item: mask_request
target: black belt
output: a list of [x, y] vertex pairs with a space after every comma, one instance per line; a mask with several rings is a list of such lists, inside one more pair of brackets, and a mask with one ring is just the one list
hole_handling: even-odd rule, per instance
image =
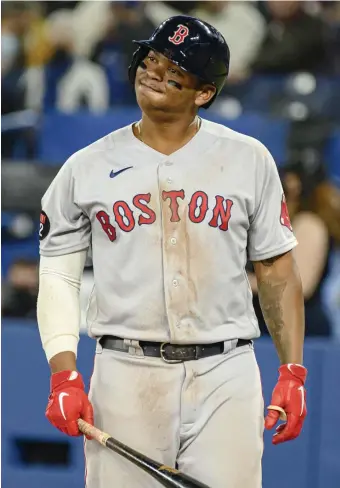
[[[224, 342], [213, 343], [211, 344], [189, 345], [184, 345], [165, 343], [161, 343], [145, 341], [138, 341], [138, 346], [142, 349], [145, 356], [157, 357], [162, 358], [165, 362], [178, 363], [185, 361], [194, 360], [224, 353]], [[102, 336], [99, 342], [102, 348], [124, 352], [129, 352], [129, 347], [137, 347], [133, 344], [129, 344], [119, 337], [113, 336]], [[237, 339], [236, 347], [247, 345], [252, 343], [252, 341], [248, 339]]]

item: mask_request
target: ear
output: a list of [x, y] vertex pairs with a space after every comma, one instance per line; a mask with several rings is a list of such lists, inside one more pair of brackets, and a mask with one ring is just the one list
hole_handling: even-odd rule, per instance
[[204, 105], [210, 101], [214, 96], [216, 92], [216, 88], [212, 85], [207, 84], [200, 86], [196, 93], [195, 103], [197, 107], [200, 107]]

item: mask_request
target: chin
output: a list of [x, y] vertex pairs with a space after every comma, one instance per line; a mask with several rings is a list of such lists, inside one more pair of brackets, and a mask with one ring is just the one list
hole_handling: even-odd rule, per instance
[[164, 94], [158, 93], [148, 89], [146, 90], [137, 90], [136, 93], [137, 102], [142, 111], [146, 112], [148, 110], [163, 110], [167, 109], [168, 105], [166, 102]]

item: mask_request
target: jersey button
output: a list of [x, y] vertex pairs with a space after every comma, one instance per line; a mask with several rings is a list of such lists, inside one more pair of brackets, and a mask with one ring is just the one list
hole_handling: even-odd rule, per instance
[[170, 240], [171, 244], [174, 245], [177, 243], [177, 239], [174, 237], [173, 236]]
[[165, 164], [167, 166], [171, 166], [174, 164], [170, 161], [166, 161]]
[[174, 279], [172, 282], [173, 286], [176, 287], [177, 287], [179, 283], [178, 284], [178, 280]]
[[168, 177], [167, 179], [167, 183], [171, 184], [173, 181], [171, 177]]

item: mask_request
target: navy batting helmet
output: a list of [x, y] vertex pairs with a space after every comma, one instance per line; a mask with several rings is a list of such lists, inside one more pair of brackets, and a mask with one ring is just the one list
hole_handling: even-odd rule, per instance
[[212, 26], [205, 22], [190, 16], [179, 15], [170, 18], [163, 22], [154, 32], [149, 40], [134, 41], [139, 47], [135, 52], [129, 70], [129, 79], [134, 85], [137, 68], [151, 49], [160, 53], [165, 56], [184, 70], [196, 76], [203, 82], [211, 84], [216, 87], [216, 93], [212, 99], [203, 108], [208, 108], [222, 89], [227, 77], [229, 69], [230, 55], [228, 46], [223, 36]]

